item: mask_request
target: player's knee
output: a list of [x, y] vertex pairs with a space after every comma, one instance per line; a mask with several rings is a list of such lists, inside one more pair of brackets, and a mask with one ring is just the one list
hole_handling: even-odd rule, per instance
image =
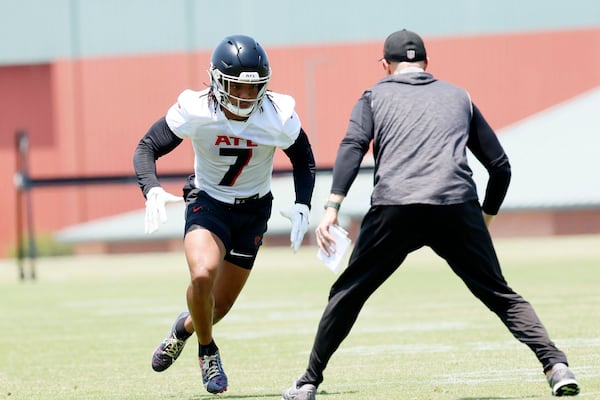
[[192, 286], [200, 288], [212, 288], [216, 275], [216, 269], [212, 269], [201, 265], [197, 265], [190, 268], [190, 277]]

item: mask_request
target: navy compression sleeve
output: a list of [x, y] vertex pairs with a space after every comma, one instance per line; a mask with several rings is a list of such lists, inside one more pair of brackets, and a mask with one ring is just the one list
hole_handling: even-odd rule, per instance
[[315, 181], [315, 162], [313, 152], [307, 136], [301, 127], [299, 135], [295, 142], [284, 151], [289, 158], [293, 168], [293, 175], [296, 198], [295, 202], [311, 206], [311, 202]]
[[133, 163], [139, 186], [145, 196], [152, 187], [160, 186], [156, 171], [156, 160], [160, 157], [168, 153], [178, 146], [183, 140], [175, 135], [168, 126], [164, 117], [162, 117], [152, 125], [148, 131], [138, 144], [134, 152]]

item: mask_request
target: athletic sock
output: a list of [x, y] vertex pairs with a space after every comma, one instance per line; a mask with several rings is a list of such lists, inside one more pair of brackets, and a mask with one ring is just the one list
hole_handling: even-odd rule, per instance
[[218, 348], [213, 339], [209, 344], [205, 345], [199, 344], [199, 349], [198, 353], [199, 357], [208, 356], [216, 354], [218, 352]]
[[185, 319], [183, 318], [179, 320], [178, 320], [175, 327], [175, 333], [176, 337], [180, 340], [187, 340], [192, 334], [185, 329]]

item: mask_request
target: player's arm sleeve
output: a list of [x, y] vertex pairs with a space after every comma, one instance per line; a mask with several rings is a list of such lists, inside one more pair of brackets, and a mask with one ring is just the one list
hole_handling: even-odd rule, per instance
[[133, 158], [133, 164], [139, 186], [145, 196], [152, 187], [160, 186], [156, 170], [156, 160], [160, 157], [170, 152], [182, 142], [182, 139], [175, 135], [168, 126], [164, 117], [154, 123], [138, 144], [135, 150]]
[[471, 120], [469, 137], [467, 145], [473, 154], [482, 164], [488, 172], [489, 176], [484, 198], [482, 204], [482, 209], [486, 214], [493, 215], [497, 214], [504, 200], [510, 183], [511, 175], [511, 168], [508, 157], [504, 151], [494, 131], [489, 125], [478, 108], [473, 104], [473, 115]]
[[283, 151], [289, 158], [293, 168], [293, 177], [296, 196], [295, 202], [311, 206], [311, 201], [315, 183], [315, 161], [311, 146], [308, 137], [301, 127], [299, 134], [295, 141], [291, 146]]
[[371, 104], [370, 92], [365, 92], [356, 104], [352, 110], [348, 127], [346, 133], [339, 146], [333, 169], [333, 177], [331, 189], [331, 193], [340, 194], [346, 196], [359, 171], [362, 160], [368, 149], [373, 137], [373, 132], [374, 128]]

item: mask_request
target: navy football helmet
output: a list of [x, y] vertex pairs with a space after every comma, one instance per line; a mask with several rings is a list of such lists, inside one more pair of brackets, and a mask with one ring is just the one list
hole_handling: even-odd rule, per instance
[[[267, 90], [267, 85], [270, 78], [271, 72], [266, 52], [257, 41], [247, 35], [232, 35], [223, 39], [215, 48], [212, 54], [209, 72], [213, 92], [220, 105], [234, 114], [241, 117], [247, 117], [260, 107]], [[231, 94], [231, 84], [248, 84], [257, 85], [257, 92], [256, 97], [250, 99], [237, 97]]]

